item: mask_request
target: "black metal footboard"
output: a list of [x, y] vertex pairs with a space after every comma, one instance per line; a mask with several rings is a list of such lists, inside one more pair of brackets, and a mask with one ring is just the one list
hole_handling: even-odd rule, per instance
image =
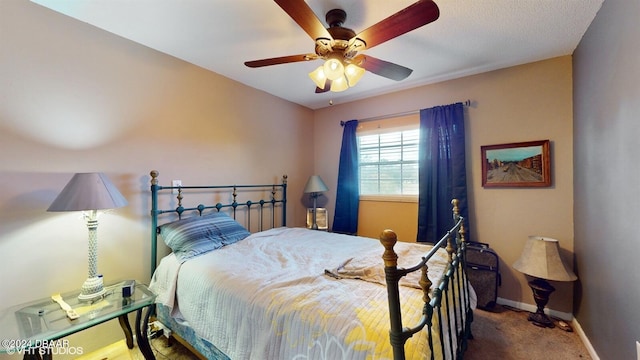
[[[467, 341], [471, 336], [470, 326], [473, 318], [470, 295], [470, 288], [465, 271], [465, 231], [463, 219], [459, 213], [458, 202], [455, 198], [452, 202], [455, 225], [437, 242], [419, 264], [407, 269], [398, 268], [398, 257], [393, 248], [397, 241], [397, 235], [391, 230], [385, 230], [379, 239], [385, 248], [383, 256], [384, 261], [390, 314], [390, 340], [393, 350], [395, 360], [405, 360], [404, 344], [414, 334], [426, 328], [431, 354], [431, 359], [435, 359], [435, 353], [441, 354], [442, 359], [462, 359], [465, 350], [467, 345]], [[413, 327], [403, 327], [399, 291], [399, 280], [407, 274], [421, 269], [422, 273], [419, 283], [423, 291], [423, 300], [425, 304], [423, 310], [423, 315], [419, 323]], [[443, 277], [435, 287], [428, 277], [428, 261], [440, 248], [444, 248], [448, 254], [448, 265]], [[434, 343], [434, 332], [438, 332], [440, 340]], [[437, 320], [437, 326], [434, 330], [434, 315]]]

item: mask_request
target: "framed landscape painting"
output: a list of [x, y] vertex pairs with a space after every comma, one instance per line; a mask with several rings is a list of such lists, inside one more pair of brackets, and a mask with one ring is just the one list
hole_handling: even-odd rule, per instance
[[550, 145], [549, 140], [535, 141], [481, 146], [482, 166], [482, 187], [547, 187], [551, 185], [550, 162]]

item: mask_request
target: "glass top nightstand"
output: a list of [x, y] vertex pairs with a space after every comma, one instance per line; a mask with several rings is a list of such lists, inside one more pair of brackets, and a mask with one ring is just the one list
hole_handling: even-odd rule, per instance
[[[83, 302], [78, 299], [79, 291], [62, 294], [62, 298], [80, 316], [76, 319], [71, 320], [60, 306], [50, 298], [43, 299], [15, 306], [0, 312], [0, 353], [16, 353], [25, 354], [25, 358], [29, 358], [30, 353], [36, 354], [49, 347], [57, 347], [64, 346], [77, 348], [80, 344], [72, 344], [62, 341], [53, 341], [113, 319], [118, 318], [123, 329], [129, 348], [133, 348], [133, 338], [127, 315], [132, 312], [137, 311], [135, 332], [140, 349], [147, 359], [154, 358], [149, 345], [146, 331], [148, 319], [155, 301], [155, 295], [144, 284], [136, 284], [133, 293], [130, 297], [124, 297], [122, 289], [123, 281], [106, 287], [105, 297], [92, 302]], [[142, 323], [142, 312], [143, 308], [147, 308], [147, 313]]]

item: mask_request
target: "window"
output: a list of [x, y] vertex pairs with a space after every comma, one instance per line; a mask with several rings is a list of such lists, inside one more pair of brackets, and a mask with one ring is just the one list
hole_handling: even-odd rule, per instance
[[410, 195], [418, 195], [418, 156], [419, 128], [393, 130], [373, 134], [369, 133], [358, 135], [359, 157], [360, 189], [360, 195], [382, 195], [387, 196]]

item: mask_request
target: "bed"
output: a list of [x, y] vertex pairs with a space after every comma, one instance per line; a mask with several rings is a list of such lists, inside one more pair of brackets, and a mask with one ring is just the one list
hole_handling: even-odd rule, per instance
[[[155, 323], [206, 359], [457, 359], [462, 358], [470, 332], [475, 295], [464, 274], [464, 226], [454, 200], [452, 228], [434, 245], [398, 242], [394, 231], [384, 230], [380, 240], [286, 226], [287, 178], [278, 183], [266, 185], [186, 186], [176, 187], [159, 185], [158, 171], [151, 171], [152, 279], [149, 287], [157, 294]], [[172, 250], [157, 262], [157, 244], [160, 238]]]

